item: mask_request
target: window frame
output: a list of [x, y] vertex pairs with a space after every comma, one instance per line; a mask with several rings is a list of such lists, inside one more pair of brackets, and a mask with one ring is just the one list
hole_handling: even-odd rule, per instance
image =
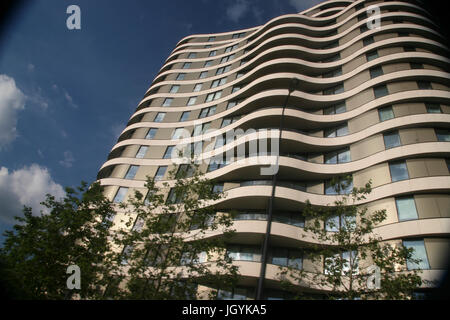
[[[163, 121], [164, 121], [166, 114], [166, 112], [157, 112], [157, 114], [156, 114], [153, 122], [159, 123]], [[160, 119], [157, 117], [161, 116], [162, 118]]]
[[[406, 196], [404, 197], [396, 197], [395, 200], [397, 213], [398, 221], [402, 222], [403, 221], [418, 220], [419, 218], [417, 207], [414, 196]], [[412, 203], [414, 207], [414, 214], [410, 216], [404, 216], [410, 214], [410, 212], [407, 213], [403, 212], [403, 216], [402, 218], [402, 213], [401, 211], [403, 210], [404, 206], [402, 208], [402, 205], [398, 203], [404, 201], [407, 200], [412, 201]]]
[[[391, 131], [383, 133], [383, 140], [385, 148], [385, 150], [386, 150], [398, 147], [402, 145], [400, 136], [398, 130], [393, 130], [395, 131]], [[390, 137], [394, 136], [395, 135], [398, 139], [398, 144], [392, 145], [387, 146], [387, 138]]]
[[[389, 162], [389, 170], [391, 178], [391, 182], [395, 182], [408, 180], [410, 177], [410, 176], [406, 160], [401, 160], [399, 161]], [[393, 172], [393, 166], [400, 165], [400, 164], [403, 165], [404, 163], [404, 167], [407, 169], [403, 171], [405, 172], [406, 172], [407, 177], [406, 178], [400, 177], [394, 177]], [[403, 168], [401, 169], [403, 170]]]

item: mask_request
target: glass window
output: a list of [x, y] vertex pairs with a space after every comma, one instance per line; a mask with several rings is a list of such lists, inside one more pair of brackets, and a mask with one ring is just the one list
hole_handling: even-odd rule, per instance
[[212, 93], [208, 94], [205, 100], [205, 102], [208, 102], [216, 100], [221, 98], [222, 92], [223, 91], [219, 91]]
[[171, 204], [176, 204], [181, 203], [182, 199], [182, 196], [176, 192], [174, 188], [171, 188], [168, 195], [166, 202], [166, 203]]
[[325, 183], [325, 194], [330, 195], [345, 194], [349, 194], [352, 192], [353, 188], [353, 182], [339, 179], [334, 183], [332, 183], [332, 180], [327, 180]]
[[202, 89], [202, 85], [200, 82], [198, 85], [197, 83], [194, 87], [193, 92], [198, 92]]
[[135, 157], [140, 159], [144, 158], [146, 153], [147, 153], [148, 147], [149, 146], [140, 146], [140, 147]]
[[334, 62], [340, 59], [340, 54], [338, 53], [336, 54], [335, 54], [328, 58], [322, 60], [323, 64], [324, 63]]
[[371, 36], [364, 38], [363, 41], [363, 45], [366, 46], [371, 44], [374, 43], [374, 38]]
[[341, 103], [334, 105], [330, 107], [324, 109], [324, 115], [327, 115], [338, 114], [346, 112], [346, 107], [345, 102], [341, 102]]
[[194, 128], [193, 136], [197, 136], [198, 135], [203, 134], [208, 130], [210, 126], [210, 122], [199, 125], [196, 125]]
[[418, 81], [417, 84], [418, 84], [418, 88], [422, 90], [431, 90], [432, 88], [431, 83], [428, 81]]
[[339, 68], [326, 73], [322, 75], [323, 78], [327, 78], [336, 77], [342, 75], [342, 69], [340, 66]]
[[207, 77], [208, 73], [207, 71], [204, 71], [200, 73], [199, 77], [200, 79], [205, 78]]
[[208, 112], [208, 109], [210, 108], [203, 108], [200, 113], [199, 116], [199, 118], [203, 118], [207, 116]]
[[156, 116], [155, 117], [154, 122], [161, 122], [163, 121], [166, 114], [167, 113], [162, 112], [158, 112]]
[[380, 121], [382, 122], [387, 120], [392, 119], [394, 118], [394, 114], [393, 110], [391, 106], [387, 106], [389, 107], [385, 107], [378, 109], [379, 117]]
[[393, 131], [395, 132], [384, 133], [383, 135], [385, 147], [387, 149], [393, 148], [401, 145], [400, 137], [397, 131]]
[[350, 162], [351, 161], [350, 152], [349, 148], [347, 148], [342, 150], [329, 153], [325, 155], [325, 164], [333, 164]]
[[336, 128], [332, 128], [324, 130], [324, 136], [327, 138], [337, 137], [344, 136], [348, 134], [348, 128], [347, 124], [341, 126]]
[[124, 178], [125, 179], [134, 179], [135, 176], [139, 168], [139, 166], [131, 165], [128, 170]]
[[113, 201], [115, 203], [119, 203], [123, 201], [128, 191], [128, 188], [126, 187], [120, 187], [117, 192], [115, 197]]
[[414, 52], [417, 50], [413, 47], [409, 46], [405, 46], [404, 49], [405, 52]]
[[182, 68], [185, 69], [189, 69], [191, 65], [191, 63], [190, 62], [186, 62], [184, 63]]
[[358, 263], [358, 255], [357, 251], [347, 251], [342, 253], [342, 262], [343, 266], [342, 267], [342, 271], [344, 274], [350, 272], [352, 269], [352, 274], [356, 274], [359, 272]]
[[233, 86], [231, 94], [232, 93], [234, 93], [240, 90], [241, 88], [241, 86]]
[[145, 138], [146, 139], [150, 140], [153, 139], [157, 131], [157, 129], [155, 128], [150, 128]]
[[333, 216], [326, 220], [325, 225], [325, 227], [326, 231], [331, 232], [338, 232], [340, 227], [340, 217], [338, 216]]
[[288, 250], [284, 248], [273, 248], [272, 251], [272, 259], [271, 263], [277, 265], [283, 266], [287, 266], [288, 264]]
[[369, 62], [377, 58], [378, 58], [378, 54], [377, 50], [369, 52], [366, 55], [367, 62]]
[[232, 39], [236, 39], [241, 38], [245, 36], [245, 32], [243, 33], [241, 33], [233, 34]]
[[[408, 259], [407, 264], [407, 266], [408, 270], [423, 269], [429, 269], [430, 267], [428, 261], [427, 253], [425, 247], [424, 240], [407, 240], [409, 241], [404, 240], [403, 243], [404, 246], [409, 249], [414, 249], [414, 250], [411, 257], [413, 259]], [[417, 263], [410, 260], [421, 260]]]
[[196, 58], [196, 53], [194, 52], [190, 52], [192, 53], [189, 53], [188, 57], [189, 59], [193, 59]]
[[346, 123], [345, 125], [343, 125], [337, 128], [336, 132], [336, 136], [338, 137], [347, 135], [348, 133], [348, 127]]
[[183, 135], [185, 133], [185, 129], [183, 128], [176, 128], [173, 132], [172, 136], [172, 140], [180, 139]]
[[132, 231], [135, 231], [140, 232], [142, 229], [144, 225], [145, 221], [142, 217], [138, 217], [137, 219], [136, 217], [135, 223], [132, 229]]
[[184, 80], [186, 74], [184, 73], [179, 73], [176, 78], [177, 81]]
[[383, 75], [383, 71], [381, 66], [377, 66], [379, 67], [375, 67], [370, 69], [370, 73], [371, 79], [375, 78], [379, 76]]
[[249, 290], [242, 288], [234, 288], [233, 291], [218, 290], [217, 300], [246, 300], [247, 296], [252, 297], [254, 294], [246, 292]]
[[171, 90], [170, 88], [170, 93], [177, 93], [180, 87], [179, 85], [172, 85]]
[[355, 227], [356, 221], [356, 216], [348, 215], [350, 216], [343, 216], [336, 215], [329, 217], [325, 222], [325, 230], [329, 232], [337, 232], [342, 228], [345, 230], [351, 230]]
[[166, 98], [164, 101], [163, 106], [166, 107], [171, 105], [173, 100], [173, 98]]
[[426, 104], [427, 113], [442, 113], [441, 109], [439, 104], [431, 103], [426, 103], [425, 106]]
[[126, 245], [122, 252], [122, 257], [121, 264], [123, 265], [127, 265], [128, 263], [128, 259], [130, 258], [133, 248], [134, 247], [130, 245]]
[[220, 61], [220, 64], [225, 63], [233, 59], [234, 58], [234, 54], [231, 55], [223, 57], [222, 58]]
[[187, 106], [189, 106], [194, 105], [196, 102], [197, 97], [191, 97], [188, 99]]
[[237, 105], [237, 102], [235, 101], [230, 101], [227, 105], [227, 109], [231, 108]]
[[365, 12], [363, 13], [362, 13], [357, 16], [358, 22], [363, 20], [367, 18], [367, 13]]
[[238, 72], [237, 71], [236, 78], [237, 79], [243, 76], [243, 74], [244, 76], [246, 72], [242, 71]]
[[351, 161], [351, 158], [350, 149], [346, 149], [346, 150], [339, 151], [337, 155], [338, 163], [346, 163]]
[[229, 71], [231, 67], [231, 65], [227, 65], [229, 66], [222, 67], [217, 69], [216, 74], [217, 75], [219, 75], [225, 73]]
[[360, 28], [360, 32], [361, 34], [367, 32], [369, 30], [367, 26], [367, 24], [363, 24]]
[[379, 98], [385, 96], [389, 94], [388, 90], [386, 85], [380, 85], [376, 87], [373, 88], [374, 92], [375, 98]]
[[413, 220], [418, 219], [418, 216], [415, 204], [414, 197], [410, 196], [412, 197], [407, 197], [397, 198], [396, 200], [396, 204], [398, 216], [399, 221]]
[[214, 51], [210, 51], [209, 56], [210, 57], [216, 56], [217, 52], [216, 50], [212, 50]]
[[402, 162], [398, 162], [390, 163], [389, 165], [391, 176], [392, 182], [404, 180], [408, 179], [409, 177], [407, 166], [405, 161], [400, 161]]
[[157, 181], [162, 180], [162, 179], [164, 176], [167, 169], [167, 166], [159, 166], [155, 175], [154, 180]]
[[168, 146], [166, 149], [166, 150], [164, 154], [163, 159], [170, 159], [172, 156], [172, 152], [174, 147], [172, 146]]
[[411, 69], [422, 69], [424, 68], [423, 64], [419, 63], [411, 62], [410, 65]]
[[180, 118], [180, 122], [184, 122], [184, 121], [188, 120], [188, 119], [190, 115], [190, 111], [187, 111], [183, 112]]
[[208, 42], [211, 42], [215, 41], [215, 36], [212, 36], [208, 38]]
[[219, 193], [223, 192], [224, 184], [222, 183], [218, 184], [215, 184], [213, 187], [213, 188], [212, 192], [215, 193]]
[[208, 67], [212, 65], [213, 60], [208, 60], [210, 61], [206, 61], [204, 65], [204, 67]]
[[181, 164], [178, 169], [176, 176], [177, 179], [182, 178], [188, 178], [193, 176], [195, 172], [195, 170], [193, 166], [188, 164]]
[[225, 78], [218, 79], [213, 81], [211, 85], [211, 88], [216, 88], [214, 87], [220, 86], [226, 84], [227, 80], [227, 77], [223, 77]]
[[211, 106], [213, 107], [203, 108], [200, 113], [199, 118], [203, 118], [214, 115], [216, 110], [216, 106]]
[[435, 129], [435, 131], [438, 141], [443, 142], [450, 142], [450, 130], [439, 129]]
[[323, 93], [325, 95], [338, 94], [344, 92], [344, 89], [343, 84], [340, 84], [332, 88], [324, 90]]
[[222, 121], [221, 128], [222, 128], [231, 124], [238, 120], [241, 117], [237, 116], [236, 117], [228, 118], [224, 118]]

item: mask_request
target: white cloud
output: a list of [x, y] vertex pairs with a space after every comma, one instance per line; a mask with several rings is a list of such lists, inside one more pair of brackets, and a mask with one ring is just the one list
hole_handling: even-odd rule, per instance
[[289, 4], [295, 8], [299, 12], [303, 11], [312, 7], [324, 1], [322, 0], [289, 0]]
[[245, 0], [237, 0], [237, 1], [227, 8], [226, 13], [227, 17], [234, 22], [238, 22], [243, 15], [249, 10], [249, 2]]
[[22, 209], [24, 205], [31, 207], [35, 216], [42, 210], [46, 212], [44, 207], [40, 204], [45, 198], [46, 193], [51, 194], [58, 199], [65, 196], [64, 188], [53, 181], [47, 168], [35, 164], [30, 166], [11, 172], [5, 167], [0, 167], [0, 202], [2, 205], [0, 209], [0, 221], [7, 224], [15, 224], [14, 216], [22, 215]]
[[68, 92], [64, 89], [63, 91], [64, 97], [71, 107], [77, 109], [78, 107], [79, 106], [75, 104], [72, 97], [70, 96]]
[[35, 66], [31, 63], [29, 63], [27, 67], [27, 69], [29, 72], [33, 72], [35, 70]]
[[77, 103], [76, 105], [72, 97], [65, 88], [60, 88], [57, 84], [53, 84], [51, 88], [59, 95], [62, 95], [65, 101], [73, 108], [77, 109], [78, 107]]
[[51, 101], [47, 98], [43, 96], [41, 87], [37, 87], [37, 90], [35, 87], [30, 94], [28, 94], [27, 99], [33, 103], [39, 105], [45, 112], [49, 106], [49, 102]]
[[17, 125], [18, 111], [23, 110], [25, 105], [26, 96], [17, 87], [14, 79], [0, 73], [0, 149], [13, 141], [17, 136], [17, 131], [16, 127]]
[[62, 154], [64, 155], [64, 159], [59, 161], [59, 164], [64, 167], [69, 168], [71, 168], [75, 160], [73, 156], [72, 152], [68, 151], [66, 151]]

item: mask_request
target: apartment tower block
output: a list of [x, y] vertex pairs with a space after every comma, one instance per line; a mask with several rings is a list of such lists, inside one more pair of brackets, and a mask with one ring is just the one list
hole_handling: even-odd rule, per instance
[[[330, 180], [343, 175], [352, 175], [354, 187], [361, 187], [371, 179], [373, 190], [364, 202], [370, 210], [387, 209], [387, 219], [375, 230], [386, 240], [402, 241], [404, 245], [415, 248], [416, 257], [421, 258], [422, 278], [438, 279], [447, 267], [447, 256], [450, 250], [450, 62], [445, 41], [431, 15], [416, 1], [370, 1], [329, 0], [299, 13], [280, 16], [260, 26], [238, 31], [187, 36], [178, 43], [163, 65], [98, 173], [98, 179], [105, 188], [105, 195], [116, 202], [125, 201], [136, 190], [144, 191], [146, 176], [156, 177], [159, 183], [167, 179], [168, 172], [177, 166], [170, 157], [176, 146], [186, 142], [193, 143], [205, 159], [248, 145], [243, 159], [218, 163], [203, 161], [199, 168], [227, 194], [217, 205], [218, 211], [238, 211], [234, 225], [236, 236], [228, 248], [240, 270], [240, 284], [226, 297], [237, 299], [255, 298], [264, 263], [264, 289], [261, 297], [277, 299], [288, 298], [275, 277], [280, 265], [289, 265], [305, 243], [301, 233], [305, 223], [301, 213], [307, 200], [318, 207], [333, 203], [337, 195]], [[280, 128], [282, 122], [276, 189], [272, 197], [273, 176], [260, 174], [270, 164], [247, 161], [255, 155], [248, 151], [249, 141], [258, 139], [257, 130]], [[268, 209], [271, 197], [273, 206], [267, 261], [261, 262], [262, 247], [266, 238]], [[239, 130], [245, 134], [229, 139], [225, 134]], [[299, 266], [308, 269], [308, 262], [300, 259]]]

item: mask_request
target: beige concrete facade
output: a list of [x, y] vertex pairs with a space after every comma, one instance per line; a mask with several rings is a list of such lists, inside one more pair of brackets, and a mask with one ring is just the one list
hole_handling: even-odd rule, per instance
[[[136, 190], [143, 191], [146, 176], [154, 177], [159, 166], [169, 166], [162, 180], [167, 180], [167, 172], [176, 166], [171, 159], [162, 159], [167, 147], [183, 143], [204, 141], [201, 157], [205, 162], [200, 167], [208, 178], [224, 183], [226, 197], [215, 204], [220, 211], [237, 210], [242, 211], [265, 210], [271, 194], [271, 185], [245, 185], [248, 181], [272, 179], [261, 175], [259, 169], [273, 163], [274, 156], [261, 163], [251, 163], [249, 156], [213, 171], [208, 170], [208, 162], [213, 156], [246, 146], [258, 139], [257, 133], [246, 130], [278, 127], [291, 78], [300, 79], [300, 85], [291, 95], [286, 109], [279, 161], [279, 181], [305, 184], [302, 190], [280, 185], [276, 188], [276, 211], [300, 214], [307, 200], [318, 206], [326, 206], [335, 200], [337, 196], [326, 194], [325, 182], [338, 175], [352, 174], [355, 186], [362, 186], [371, 178], [373, 191], [360, 205], [368, 206], [369, 210], [387, 209], [387, 218], [377, 230], [384, 240], [423, 240], [429, 267], [423, 276], [435, 279], [447, 266], [450, 238], [450, 60], [441, 36], [429, 14], [413, 1], [355, 1], [329, 0], [299, 14], [289, 14], [275, 18], [261, 26], [232, 32], [188, 36], [180, 41], [167, 59], [99, 171], [98, 178], [110, 199], [115, 199], [119, 188], [127, 188], [123, 201]], [[271, 235], [277, 247], [299, 249], [311, 239], [302, 237], [303, 228], [273, 221]], [[233, 244], [261, 247], [267, 221], [247, 220], [235, 222], [237, 234]], [[254, 261], [235, 261], [241, 268], [241, 288], [254, 292], [262, 261]], [[418, 218], [402, 220], [396, 200], [406, 197], [413, 199]], [[367, 29], [367, 18], [357, 19], [374, 3], [380, 8], [380, 28]], [[229, 131], [239, 129], [247, 133], [214, 149], [216, 139]], [[268, 262], [266, 276], [268, 289], [277, 291], [276, 266]], [[349, 158], [341, 163], [327, 161], [329, 154], [349, 149]], [[397, 182], [391, 165], [403, 162], [408, 175]], [[192, 137], [173, 141], [172, 136], [177, 128], [185, 128]], [[207, 126], [211, 129], [204, 134], [192, 136], [198, 125]], [[344, 134], [332, 138], [328, 132], [346, 127]], [[134, 177], [126, 178], [130, 166], [138, 166]], [[212, 107], [215, 111], [209, 113], [204, 110]], [[223, 120], [232, 119], [227, 125], [223, 125]], [[302, 266], [309, 268], [306, 259]]]

